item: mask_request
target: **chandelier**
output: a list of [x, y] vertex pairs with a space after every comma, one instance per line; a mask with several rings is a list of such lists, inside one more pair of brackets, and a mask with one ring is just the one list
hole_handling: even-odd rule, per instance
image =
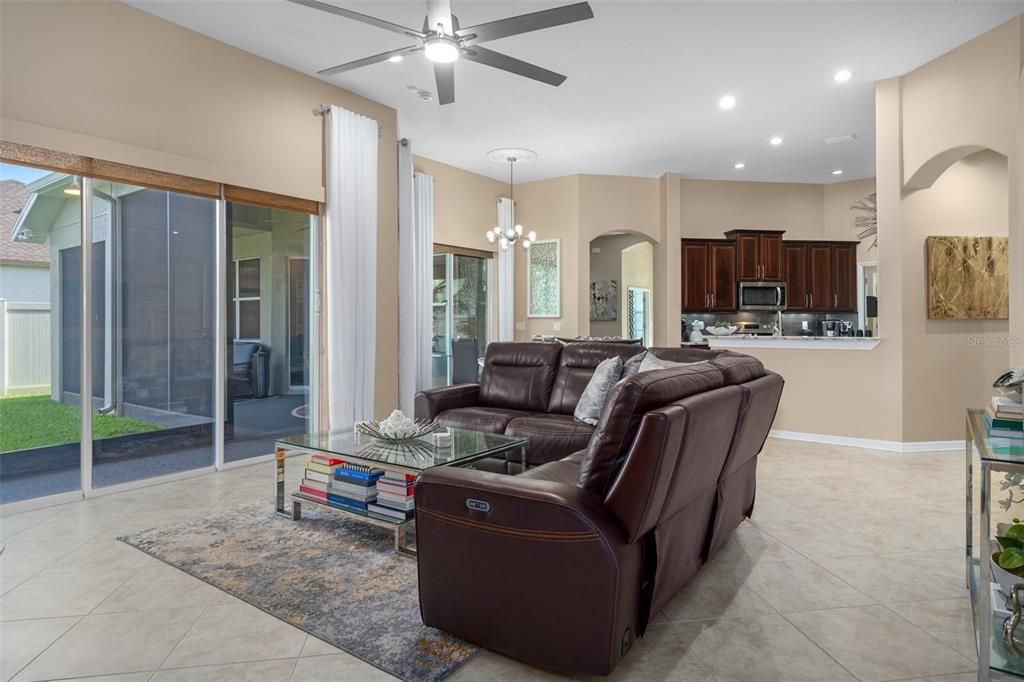
[[[532, 243], [537, 240], [537, 233], [531, 230], [526, 232], [521, 224], [516, 223], [504, 231], [500, 226], [496, 226], [485, 233], [488, 242], [493, 243], [497, 242], [502, 250], [506, 250], [518, 243], [525, 249], [529, 249]], [[533, 160], [537, 155], [530, 150], [520, 149], [497, 149], [488, 153], [488, 158], [495, 161], [507, 162], [509, 166], [509, 197], [513, 204], [513, 217], [514, 215], [514, 167], [516, 162]]]

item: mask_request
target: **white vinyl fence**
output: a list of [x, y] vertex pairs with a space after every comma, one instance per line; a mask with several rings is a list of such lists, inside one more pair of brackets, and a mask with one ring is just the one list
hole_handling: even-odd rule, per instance
[[50, 327], [50, 303], [27, 303], [13, 302], [0, 299], [0, 397], [13, 395], [49, 392], [51, 364]]

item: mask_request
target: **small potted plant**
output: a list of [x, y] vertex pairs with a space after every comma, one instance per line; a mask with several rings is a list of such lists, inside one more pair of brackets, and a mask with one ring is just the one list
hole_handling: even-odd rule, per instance
[[996, 539], [1001, 549], [991, 556], [992, 573], [1002, 589], [1007, 595], [1011, 594], [1013, 585], [1017, 583], [1024, 583], [1024, 523], [1015, 517], [1012, 524], [1001, 523], [997, 525], [998, 534]]

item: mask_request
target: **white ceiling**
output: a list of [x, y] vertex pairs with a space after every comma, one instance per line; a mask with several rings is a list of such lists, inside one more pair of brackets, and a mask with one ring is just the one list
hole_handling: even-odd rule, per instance
[[[540, 159], [517, 170], [517, 181], [580, 173], [656, 176], [670, 170], [694, 178], [825, 183], [874, 175], [873, 81], [903, 74], [1024, 11], [1024, 2], [677, 2], [642, 0], [592, 0], [594, 20], [495, 41], [486, 46], [569, 76], [558, 89], [470, 62], [456, 64], [456, 103], [444, 106], [420, 100], [406, 88], [410, 84], [434, 91], [431, 65], [420, 55], [398, 64], [382, 63], [324, 80], [398, 109], [401, 133], [412, 140], [415, 153], [498, 178], [506, 178], [506, 169], [484, 158], [492, 147], [519, 146], [537, 150]], [[135, 7], [307, 74], [412, 42], [400, 35], [280, 0], [124, 0]], [[453, 0], [453, 8], [463, 27], [566, 3]], [[424, 1], [329, 2], [415, 28], [423, 27]], [[736, 95], [739, 104], [730, 112], [719, 111], [716, 101], [725, 93]], [[842, 67], [855, 72], [850, 83], [836, 84], [831, 75]], [[855, 142], [829, 146], [822, 139], [855, 133]], [[782, 146], [770, 147], [767, 140], [777, 134], [786, 139]], [[747, 163], [744, 171], [733, 170], [738, 161]]]

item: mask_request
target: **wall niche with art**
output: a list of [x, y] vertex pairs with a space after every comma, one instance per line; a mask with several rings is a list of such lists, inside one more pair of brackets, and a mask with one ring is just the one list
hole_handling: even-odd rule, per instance
[[625, 231], [613, 231], [597, 237], [590, 242], [589, 275], [589, 336], [595, 338], [617, 338], [644, 339], [646, 345], [652, 344], [653, 251], [653, 244], [645, 236]]

